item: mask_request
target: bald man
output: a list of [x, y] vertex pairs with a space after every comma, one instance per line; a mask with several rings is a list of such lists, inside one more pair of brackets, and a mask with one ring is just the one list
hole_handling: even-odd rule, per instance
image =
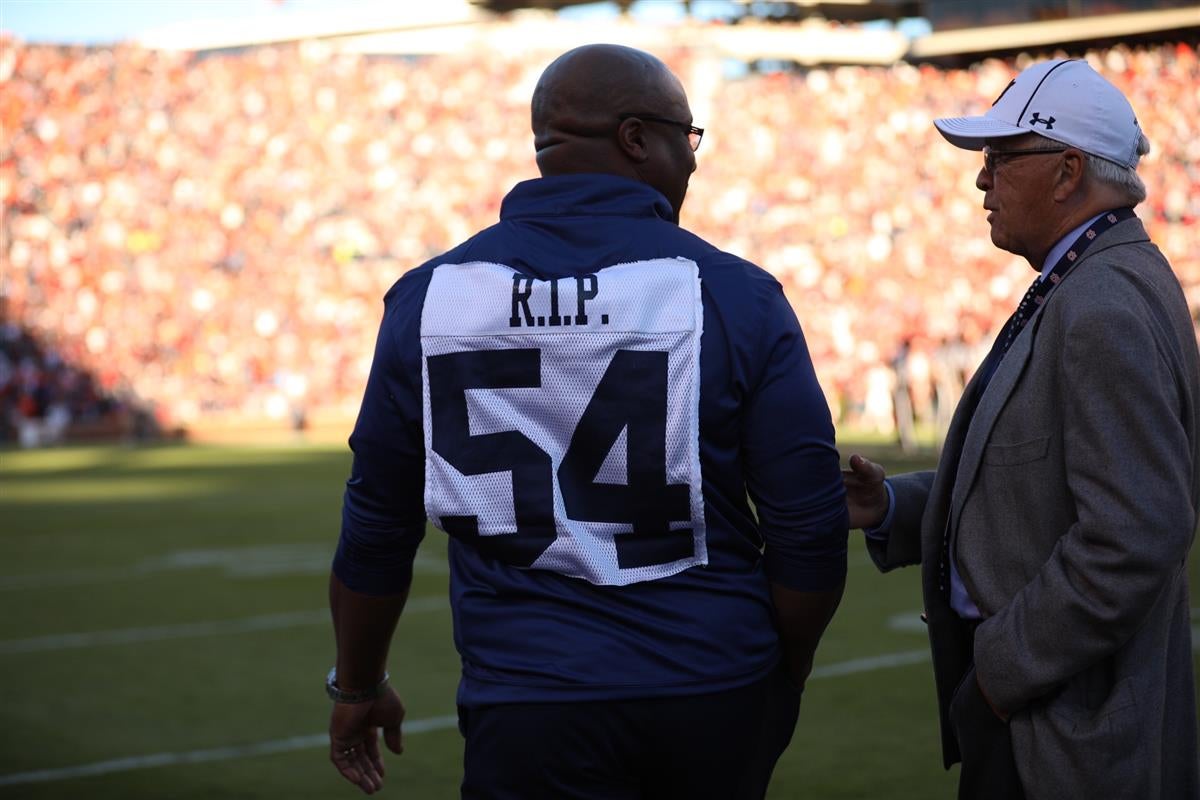
[[404, 707], [386, 672], [389, 641], [412, 584], [412, 561], [428, 520], [449, 536], [450, 600], [462, 671], [458, 695], [459, 727], [465, 738], [463, 798], [762, 798], [776, 761], [790, 739], [817, 643], [840, 599], [845, 576], [848, 518], [831, 420], [795, 316], [772, 276], [677, 226], [700, 139], [681, 83], [660, 60], [638, 50], [602, 44], [569, 51], [547, 67], [532, 97], [532, 128], [541, 178], [520, 183], [504, 199], [498, 223], [402, 277], [386, 295], [384, 316], [360, 414], [350, 443], [355, 455], [329, 591], [338, 651], [326, 688], [332, 699], [331, 760], [343, 776], [369, 794], [382, 787], [383, 766], [376, 730], [398, 754]]

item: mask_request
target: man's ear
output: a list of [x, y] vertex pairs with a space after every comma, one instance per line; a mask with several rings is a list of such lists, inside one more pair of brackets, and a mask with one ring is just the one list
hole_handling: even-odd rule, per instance
[[618, 145], [627, 158], [636, 163], [643, 163], [649, 159], [649, 148], [645, 136], [645, 126], [641, 120], [632, 117], [622, 121], [617, 130], [617, 139]]
[[1075, 148], [1069, 148], [1063, 154], [1057, 174], [1056, 181], [1053, 191], [1053, 198], [1060, 202], [1065, 201], [1079, 190], [1084, 180], [1087, 170], [1086, 155], [1081, 151]]

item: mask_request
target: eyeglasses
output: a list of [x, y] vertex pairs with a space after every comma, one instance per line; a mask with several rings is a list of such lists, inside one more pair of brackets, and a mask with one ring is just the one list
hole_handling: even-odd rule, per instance
[[623, 113], [617, 117], [622, 121], [632, 118], [636, 118], [648, 122], [654, 122], [673, 126], [681, 130], [688, 138], [689, 145], [693, 151], [698, 150], [705, 130], [692, 124], [660, 117], [635, 113]]
[[1002, 162], [1024, 156], [1054, 154], [1065, 152], [1069, 148], [1033, 149], [1001, 150], [996, 150], [989, 147], [984, 147], [984, 169], [989, 173], [994, 173], [997, 165]]

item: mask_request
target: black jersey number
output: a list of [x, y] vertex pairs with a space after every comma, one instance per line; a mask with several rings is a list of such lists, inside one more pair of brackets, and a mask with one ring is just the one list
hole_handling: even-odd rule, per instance
[[[571, 520], [631, 524], [633, 532], [615, 537], [619, 567], [629, 568], [668, 563], [690, 556], [694, 549], [691, 529], [669, 530], [670, 522], [691, 520], [689, 485], [666, 483], [666, 445], [668, 353], [659, 351], [617, 350], [576, 427], [557, 474], [566, 512]], [[465, 476], [511, 470], [516, 529], [512, 534], [480, 536], [476, 515], [442, 516], [444, 530], [496, 558], [518, 566], [530, 566], [555, 539], [551, 456], [518, 430], [471, 436], [465, 391], [484, 388], [539, 388], [541, 351], [535, 348], [455, 353], [428, 357], [432, 449]], [[596, 483], [595, 476], [623, 430], [627, 433], [627, 484]]]

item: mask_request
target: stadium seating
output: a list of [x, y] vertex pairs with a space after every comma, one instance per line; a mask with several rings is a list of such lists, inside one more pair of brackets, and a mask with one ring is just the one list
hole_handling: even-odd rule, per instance
[[[399, 275], [495, 220], [502, 195], [518, 180], [536, 176], [527, 111], [530, 88], [547, 59], [540, 53], [378, 59], [335, 52], [318, 42], [200, 55], [152, 51], [130, 46], [85, 50], [9, 42], [0, 55], [0, 154], [4, 277], [0, 289], [6, 348], [0, 362], [0, 430], [15, 438], [21, 420], [63, 406], [74, 423], [93, 422], [120, 405], [147, 404], [160, 427], [199, 426], [232, 416], [277, 419], [283, 427], [320, 412], [352, 418], [362, 390], [385, 291]], [[842, 426], [894, 431], [897, 412], [934, 425], [1028, 281], [1028, 264], [992, 248], [974, 179], [980, 160], [941, 141], [930, 120], [985, 109], [1021, 64], [988, 59], [965, 71], [912, 66], [848, 67], [715, 79], [692, 91], [698, 123], [708, 129], [682, 219], [686, 227], [765, 266], [781, 280], [800, 318], [835, 417]], [[1151, 196], [1139, 212], [1177, 271], [1200, 316], [1200, 92], [1200, 60], [1190, 44], [1092, 51], [1086, 56], [1131, 98], [1155, 147], [1142, 170]], [[41, 380], [42, 400], [30, 407], [18, 383], [61, 363], [72, 380]], [[692, 53], [669, 55], [681, 75], [705, 74]], [[40, 354], [12, 349], [31, 336], [42, 343]], [[64, 384], [93, 386], [66, 403]]]

